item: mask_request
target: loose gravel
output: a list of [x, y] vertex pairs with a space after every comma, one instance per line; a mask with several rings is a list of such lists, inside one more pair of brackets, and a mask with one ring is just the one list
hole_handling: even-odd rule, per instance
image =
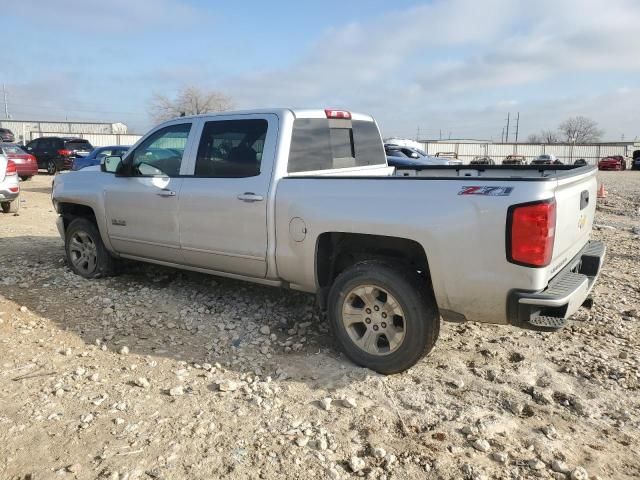
[[605, 241], [609, 250], [606, 265], [595, 291], [594, 309], [580, 311], [565, 329], [552, 334], [489, 325], [444, 323], [438, 343], [431, 355], [403, 374], [385, 377], [355, 366], [338, 353], [310, 295], [143, 264], [129, 264], [119, 276], [90, 282], [75, 275], [66, 267], [50, 198], [51, 177], [43, 175], [24, 183], [20, 216], [0, 215], [0, 479], [179, 479], [244, 478], [493, 479], [631, 479], [640, 478], [640, 378], [638, 357], [640, 340], [640, 172], [600, 172], [609, 194], [599, 202], [594, 237]]

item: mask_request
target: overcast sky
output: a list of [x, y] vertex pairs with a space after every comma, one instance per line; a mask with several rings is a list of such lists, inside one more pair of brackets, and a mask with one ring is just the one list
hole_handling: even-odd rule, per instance
[[457, 0], [420, 2], [404, 0], [272, 1], [155, 0], [151, 2], [127, 0], [12, 0], [9, 13], [3, 11], [0, 76], [7, 89], [12, 118], [122, 121], [141, 134], [153, 124], [148, 115], [149, 98], [155, 92], [171, 95], [188, 83], [230, 94], [238, 108], [281, 106], [323, 107], [332, 106], [371, 113], [379, 120], [385, 136], [415, 137], [419, 127], [422, 138], [446, 137], [499, 139], [508, 113], [520, 112], [520, 139], [543, 128], [554, 128], [569, 115], [586, 115], [598, 121], [608, 140], [640, 138], [640, 0]]

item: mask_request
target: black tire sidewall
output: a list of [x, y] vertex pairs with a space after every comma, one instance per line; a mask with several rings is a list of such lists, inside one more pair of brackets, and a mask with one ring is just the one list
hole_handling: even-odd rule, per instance
[[[54, 160], [49, 160], [46, 165], [46, 169], [48, 174], [51, 175], [55, 175], [55, 174], [57, 171], [57, 166]], [[53, 168], [50, 167], [53, 166]]]
[[[381, 373], [388, 374], [401, 372], [412, 366], [426, 353], [432, 348], [438, 333], [439, 319], [434, 303], [429, 301], [429, 296], [422, 290], [427, 288], [424, 282], [420, 282], [416, 273], [408, 269], [396, 267], [386, 263], [377, 261], [365, 261], [354, 265], [343, 272], [337, 277], [329, 293], [328, 310], [328, 318], [337, 342], [345, 354], [355, 363]], [[351, 339], [342, 322], [342, 308], [346, 295], [356, 287], [365, 284], [376, 285], [386, 290], [399, 302], [404, 314], [406, 333], [402, 345], [394, 352], [387, 355], [378, 356], [369, 354], [360, 349]]]
[[[113, 267], [113, 260], [103, 243], [98, 229], [94, 223], [84, 218], [77, 218], [70, 223], [65, 232], [65, 252], [68, 265], [76, 274], [85, 278], [98, 278], [111, 274]], [[96, 247], [96, 253], [97, 257], [95, 270], [90, 274], [77, 270], [72, 261], [69, 248], [71, 236], [79, 231], [83, 231], [90, 236]]]

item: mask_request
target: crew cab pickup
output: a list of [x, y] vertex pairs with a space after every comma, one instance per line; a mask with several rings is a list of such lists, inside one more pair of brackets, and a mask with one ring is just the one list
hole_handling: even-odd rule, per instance
[[274, 109], [185, 117], [160, 124], [137, 142], [123, 157], [106, 157], [101, 165], [55, 176], [52, 196], [69, 267], [84, 278], [110, 275], [118, 258], [132, 259], [314, 293], [326, 314], [340, 348], [356, 363], [383, 373], [400, 372], [414, 365], [437, 341], [441, 319], [506, 324], [541, 330], [559, 329], [588, 298], [603, 262], [605, 245], [590, 239], [596, 204], [596, 168], [568, 165], [512, 166], [478, 165], [388, 167], [379, 129], [371, 116], [341, 110]]

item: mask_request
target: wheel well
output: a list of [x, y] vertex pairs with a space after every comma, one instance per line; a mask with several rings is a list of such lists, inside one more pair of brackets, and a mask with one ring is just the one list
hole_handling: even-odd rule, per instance
[[320, 235], [317, 246], [316, 259], [316, 272], [318, 284], [320, 288], [320, 303], [324, 306], [329, 289], [335, 278], [345, 269], [357, 262], [368, 259], [388, 259], [396, 263], [400, 263], [418, 272], [432, 291], [430, 272], [427, 257], [423, 248], [418, 242], [404, 238], [376, 235], [334, 232], [328, 232]]
[[79, 217], [85, 218], [89, 220], [95, 224], [97, 224], [96, 217], [94, 212], [92, 208], [85, 205], [66, 203], [60, 203], [58, 206], [58, 212], [62, 215], [65, 231], [72, 220]]

